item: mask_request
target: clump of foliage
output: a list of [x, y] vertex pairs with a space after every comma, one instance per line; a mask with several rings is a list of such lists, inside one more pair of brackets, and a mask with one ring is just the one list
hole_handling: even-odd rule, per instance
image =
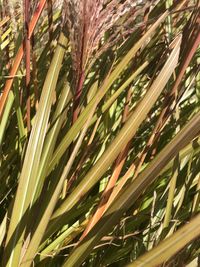
[[199, 210], [200, 192], [200, 66], [200, 0], [68, 0], [60, 1], [44, 0], [32, 1], [28, 0], [18, 1], [1, 0], [0, 5], [1, 56], [0, 63], [1, 72], [0, 95], [0, 148], [1, 152], [0, 165], [0, 264], [5, 267], [52, 266], [185, 266], [191, 263], [197, 266], [200, 242], [200, 217]]

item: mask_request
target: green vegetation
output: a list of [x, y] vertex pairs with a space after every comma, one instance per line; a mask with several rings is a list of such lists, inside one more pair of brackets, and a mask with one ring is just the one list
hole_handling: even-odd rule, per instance
[[200, 0], [161, 0], [157, 1], [119, 0], [66, 0], [62, 1], [44, 0], [32, 1], [28, 0], [18, 1], [0, 0], [0, 66], [1, 72], [0, 83], [0, 263], [2, 267], [35, 267], [120, 266], [198, 266], [200, 249], [200, 72]]

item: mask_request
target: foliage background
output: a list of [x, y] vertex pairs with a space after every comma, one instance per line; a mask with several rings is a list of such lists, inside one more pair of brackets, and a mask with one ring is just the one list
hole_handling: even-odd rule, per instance
[[200, 220], [199, 209], [200, 169], [200, 73], [199, 69], [200, 19], [200, 0], [157, 0], [153, 1], [113, 0], [54, 1], [50, 0], [30, 1], [17, 1], [1, 0], [0, 5], [0, 146], [1, 153], [0, 164], [0, 252], [1, 266], [130, 266], [199, 266]]

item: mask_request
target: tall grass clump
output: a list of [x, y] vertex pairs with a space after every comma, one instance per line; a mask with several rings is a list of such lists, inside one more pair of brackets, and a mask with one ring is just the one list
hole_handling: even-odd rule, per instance
[[15, 1], [7, 0], [0, 0], [0, 67], [1, 71], [0, 96], [0, 261], [1, 267], [58, 266], [68, 267], [88, 266], [196, 266], [200, 264], [199, 256], [200, 238], [200, 158], [200, 0], [194, 0], [59, 0]]

